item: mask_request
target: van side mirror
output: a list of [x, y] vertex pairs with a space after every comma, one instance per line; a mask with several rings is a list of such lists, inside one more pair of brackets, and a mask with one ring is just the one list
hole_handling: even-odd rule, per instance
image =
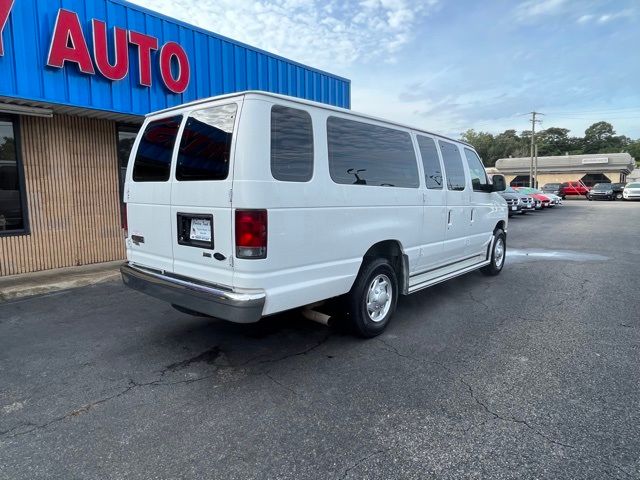
[[496, 174], [492, 176], [492, 191], [495, 192], [505, 191], [506, 189], [506, 181], [504, 176], [502, 175]]

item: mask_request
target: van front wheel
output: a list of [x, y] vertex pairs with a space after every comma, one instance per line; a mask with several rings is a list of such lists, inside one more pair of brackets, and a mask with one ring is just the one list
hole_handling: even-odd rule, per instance
[[388, 325], [397, 305], [398, 295], [398, 285], [395, 271], [387, 259], [379, 258], [365, 264], [348, 295], [348, 313], [350, 324], [357, 334], [366, 338], [372, 338], [382, 333]]
[[494, 233], [494, 240], [493, 240], [490, 263], [479, 270], [486, 275], [493, 276], [498, 275], [503, 268], [506, 256], [506, 235], [502, 229], [496, 229]]

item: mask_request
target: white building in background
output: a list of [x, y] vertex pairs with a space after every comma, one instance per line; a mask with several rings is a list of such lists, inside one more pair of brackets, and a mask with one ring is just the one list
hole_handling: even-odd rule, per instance
[[[538, 179], [538, 185], [542, 186], [546, 183], [558, 183], [581, 180], [588, 186], [592, 186], [597, 183], [618, 182], [625, 182], [636, 167], [634, 158], [628, 153], [605, 153], [599, 154], [552, 156], [539, 157], [537, 165]], [[505, 158], [497, 160], [496, 167], [505, 177], [512, 186], [525, 186], [529, 184], [531, 157], [520, 157], [518, 158]]]

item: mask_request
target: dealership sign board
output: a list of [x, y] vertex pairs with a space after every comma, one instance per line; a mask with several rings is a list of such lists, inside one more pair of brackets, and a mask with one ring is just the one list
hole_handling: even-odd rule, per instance
[[248, 90], [260, 90], [299, 97], [345, 108], [350, 106], [350, 84], [349, 80], [292, 61], [188, 24], [123, 0], [0, 0], [0, 102], [13, 99], [35, 105], [56, 105], [137, 117], [199, 99]]
[[11, 11], [13, 6], [14, 0], [0, 0], [0, 56], [4, 56], [3, 33], [4, 29], [8, 21], [9, 15]]
[[[159, 45], [158, 39], [149, 35], [114, 27], [112, 36], [115, 60], [111, 62], [109, 58], [109, 41], [106, 23], [100, 20], [92, 19], [93, 60], [99, 73], [113, 81], [119, 81], [127, 76], [129, 69], [129, 45], [136, 46], [139, 64], [139, 84], [149, 87], [152, 85], [152, 71], [151, 64], [152, 52], [158, 51]], [[50, 47], [47, 64], [53, 67], [61, 68], [68, 62], [77, 64], [81, 72], [91, 75], [97, 74], [77, 13], [60, 8], [58, 14]], [[166, 87], [175, 94], [183, 93], [189, 85], [190, 67], [187, 55], [183, 48], [176, 42], [167, 42], [159, 49], [159, 65], [162, 79]], [[177, 63], [177, 72], [173, 71], [173, 62]]]
[[583, 158], [582, 160], [582, 164], [607, 164], [609, 161], [608, 157], [599, 157], [597, 158]]
[[[178, 43], [170, 41], [160, 47], [158, 38], [114, 26], [110, 40], [106, 22], [96, 19], [91, 19], [92, 41], [93, 48], [91, 53], [77, 12], [60, 8], [58, 12], [46, 62], [49, 67], [64, 68], [67, 63], [75, 64], [82, 73], [89, 75], [99, 74], [112, 81], [121, 81], [128, 75], [130, 68], [130, 46], [135, 48], [139, 64], [138, 81], [141, 86], [152, 87], [152, 57], [157, 57], [161, 79], [164, 85], [173, 93], [180, 94], [188, 89], [191, 74], [189, 60], [186, 52]], [[0, 0], [0, 55], [4, 55], [4, 47], [1, 34], [7, 22], [15, 0]], [[114, 60], [109, 59], [110, 49], [113, 53]]]

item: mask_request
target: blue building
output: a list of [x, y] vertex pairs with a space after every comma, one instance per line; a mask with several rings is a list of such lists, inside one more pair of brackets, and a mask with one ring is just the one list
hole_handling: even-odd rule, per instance
[[0, 0], [0, 276], [122, 259], [124, 255], [120, 221], [120, 181], [133, 139], [144, 114], [194, 100], [243, 90], [262, 90], [300, 97], [346, 108], [350, 107], [350, 81], [286, 59], [181, 22], [120, 0], [60, 0]]

